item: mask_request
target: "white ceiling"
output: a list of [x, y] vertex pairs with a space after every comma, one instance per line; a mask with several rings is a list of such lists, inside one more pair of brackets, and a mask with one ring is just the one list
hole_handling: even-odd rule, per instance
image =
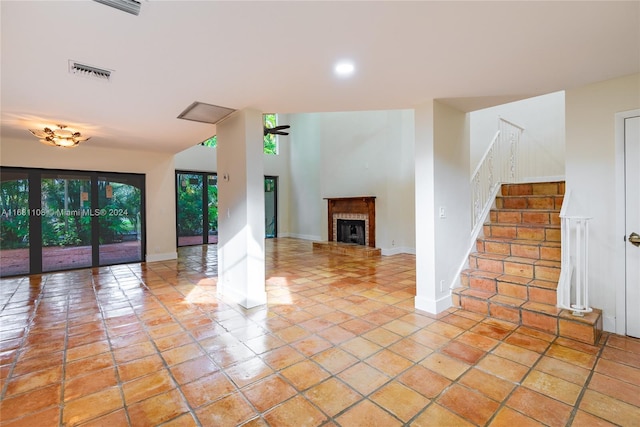
[[[176, 118], [194, 100], [236, 109], [253, 108], [265, 112], [284, 113], [412, 108], [431, 99], [442, 99], [466, 111], [640, 72], [640, 1], [532, 1], [447, 1], [309, 2], [181, 1], [143, 0], [139, 16], [124, 13], [93, 1], [1, 1], [1, 114], [2, 138], [23, 138], [30, 143], [38, 142], [27, 130], [38, 125], [61, 123], [76, 127], [93, 138], [84, 144], [178, 152], [214, 134], [215, 126]], [[69, 59], [114, 71], [111, 82], [95, 81], [68, 73]], [[356, 75], [347, 79], [333, 76], [333, 64], [344, 57], [355, 61]]]

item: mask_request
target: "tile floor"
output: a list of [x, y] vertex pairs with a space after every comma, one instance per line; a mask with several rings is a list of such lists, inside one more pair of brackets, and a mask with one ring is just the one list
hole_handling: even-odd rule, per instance
[[215, 298], [216, 247], [181, 248], [178, 261], [128, 265], [0, 280], [0, 367], [1, 389], [0, 420], [3, 427], [32, 426], [290, 426], [566, 426], [640, 425], [640, 340], [605, 333], [599, 346], [589, 346], [452, 308], [438, 317], [414, 310], [415, 257], [408, 255], [361, 259], [312, 250], [311, 242], [288, 239], [267, 240], [268, 306], [247, 310]]

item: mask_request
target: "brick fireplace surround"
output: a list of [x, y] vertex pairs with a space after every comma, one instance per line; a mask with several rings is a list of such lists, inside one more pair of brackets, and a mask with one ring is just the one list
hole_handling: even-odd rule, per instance
[[337, 239], [337, 219], [354, 220], [365, 220], [365, 245], [374, 248], [376, 244], [375, 239], [375, 196], [360, 196], [358, 197], [326, 198], [328, 205], [328, 239], [335, 242]]

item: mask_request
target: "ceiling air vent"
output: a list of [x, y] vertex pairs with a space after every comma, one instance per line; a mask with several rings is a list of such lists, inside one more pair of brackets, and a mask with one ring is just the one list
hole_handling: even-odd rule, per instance
[[104, 69], [84, 64], [82, 64], [72, 60], [69, 60], [69, 72], [80, 76], [92, 78], [105, 81], [110, 81], [113, 70]]
[[94, 1], [120, 10], [134, 15], [138, 15], [140, 11], [141, 2], [134, 0], [94, 0]]

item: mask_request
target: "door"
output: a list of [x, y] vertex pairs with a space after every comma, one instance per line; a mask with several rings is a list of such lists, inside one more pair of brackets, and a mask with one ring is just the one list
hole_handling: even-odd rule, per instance
[[636, 237], [632, 234], [640, 235], [640, 166], [640, 120], [640, 116], [625, 118], [625, 201], [626, 208], [625, 216], [626, 241], [625, 248], [626, 272], [626, 331], [627, 335], [640, 338], [640, 242], [633, 242], [640, 240], [640, 236]]
[[277, 237], [277, 177], [270, 176], [266, 176], [264, 181], [265, 187], [265, 238], [273, 238]]

